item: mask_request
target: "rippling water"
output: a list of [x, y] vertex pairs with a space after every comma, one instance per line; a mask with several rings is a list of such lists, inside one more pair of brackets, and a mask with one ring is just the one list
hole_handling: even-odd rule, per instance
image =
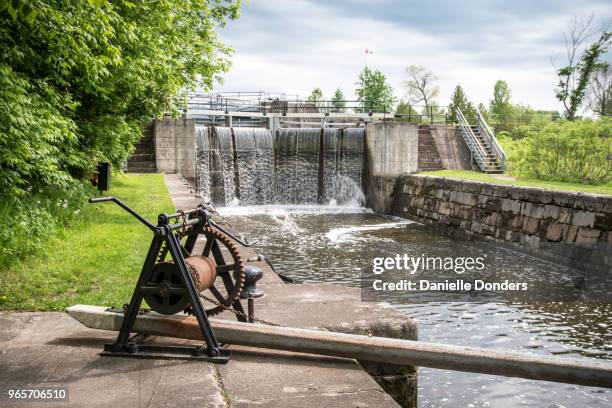
[[[404, 313], [418, 321], [419, 340], [451, 344], [585, 358], [612, 359], [612, 308], [609, 304], [589, 301], [555, 302], [541, 300], [557, 291], [581, 292], [583, 288], [575, 283], [578, 278], [565, 268], [513, 251], [495, 248], [490, 264], [509, 279], [528, 281], [541, 295], [533, 298], [503, 299], [487, 302], [429, 302], [407, 298], [405, 294], [393, 295], [387, 300]], [[373, 258], [397, 253], [426, 254], [481, 254], [488, 251], [485, 245], [453, 240], [432, 233], [419, 224], [395, 217], [376, 215], [361, 207], [309, 206], [259, 206], [255, 207], [228, 207], [220, 209], [221, 214], [233, 225], [234, 229], [257, 241], [256, 250], [272, 261], [278, 272], [304, 283], [328, 282], [359, 287], [362, 268], [371, 267]], [[604, 389], [423, 368], [419, 368], [419, 407], [607, 407], [611, 406], [612, 392]]]

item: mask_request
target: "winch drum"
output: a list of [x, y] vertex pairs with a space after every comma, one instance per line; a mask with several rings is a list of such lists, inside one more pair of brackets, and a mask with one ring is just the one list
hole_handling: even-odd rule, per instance
[[[191, 302], [186, 289], [180, 277], [180, 272], [176, 264], [169, 262], [160, 262], [155, 265], [153, 270], [151, 282], [150, 280], [143, 289], [146, 293], [144, 299], [153, 311], [166, 315], [170, 315], [182, 312], [189, 307]], [[189, 271], [198, 292], [202, 292], [212, 287], [217, 276], [215, 262], [207, 256], [191, 256], [184, 259]]]

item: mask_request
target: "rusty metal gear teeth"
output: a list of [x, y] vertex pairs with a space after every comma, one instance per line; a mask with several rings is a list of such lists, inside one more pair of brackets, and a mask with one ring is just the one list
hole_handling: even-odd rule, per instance
[[[236, 279], [234, 291], [232, 294], [228, 293], [228, 298], [222, 303], [226, 306], [230, 306], [236, 299], [238, 299], [241, 292], [244, 287], [246, 275], [245, 266], [239, 251], [236, 246], [227, 235], [211, 227], [207, 227], [206, 231], [211, 233], [217, 240], [224, 244], [231, 254], [235, 264], [237, 264], [239, 273]], [[217, 306], [209, 310], [205, 310], [208, 316], [213, 316], [224, 311], [224, 310], [221, 306]]]

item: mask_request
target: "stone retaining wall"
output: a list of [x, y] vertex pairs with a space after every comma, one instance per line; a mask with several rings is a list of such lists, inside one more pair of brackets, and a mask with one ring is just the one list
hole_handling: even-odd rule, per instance
[[448, 233], [509, 243], [548, 259], [583, 270], [595, 269], [607, 272], [612, 271], [612, 197], [574, 192], [553, 191], [535, 188], [456, 180], [439, 177], [407, 174], [397, 178], [391, 197], [391, 206], [386, 211], [434, 225]]

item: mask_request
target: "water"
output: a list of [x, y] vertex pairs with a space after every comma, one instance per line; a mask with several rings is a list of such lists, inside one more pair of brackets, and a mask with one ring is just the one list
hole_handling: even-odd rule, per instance
[[266, 129], [214, 127], [209, 129], [200, 125], [196, 129], [197, 150], [198, 190], [203, 197], [212, 199], [216, 204], [227, 205], [239, 203], [243, 205], [281, 203], [288, 204], [304, 204], [329, 203], [361, 205], [365, 200], [362, 192], [364, 128], [344, 129], [322, 129], [308, 128], [281, 129], [273, 133]]
[[[495, 269], [510, 278], [529, 282], [541, 296], [518, 301], [513, 299], [475, 302], [429, 302], [408, 298], [404, 295], [391, 295], [387, 300], [402, 312], [418, 322], [420, 340], [451, 344], [581, 358], [612, 359], [612, 309], [609, 304], [588, 302], [557, 303], [537, 300], [557, 291], [581, 291], [574, 284], [574, 276], [562, 267], [513, 251], [492, 248], [495, 256], [487, 262]], [[358, 206], [315, 206], [302, 204], [220, 208], [220, 212], [237, 230], [258, 241], [256, 250], [271, 260], [279, 272], [303, 283], [329, 282], [359, 287], [362, 268], [372, 267], [372, 258], [400, 253], [421, 254], [482, 254], [492, 249], [481, 244], [459, 241], [433, 234], [421, 225], [404, 219], [378, 215]], [[603, 389], [424, 368], [419, 368], [418, 400], [420, 407], [458, 406], [463, 407], [609, 407], [612, 395], [610, 391]]]
[[[486, 256], [488, 268], [500, 277], [530, 283], [528, 296], [487, 296], [468, 302], [465, 295], [448, 294], [446, 300], [424, 294], [407, 296], [401, 292], [387, 294], [383, 299], [418, 322], [419, 340], [451, 344], [584, 358], [612, 359], [612, 310], [608, 303], [586, 302], [581, 299], [585, 292], [584, 278], [567, 269], [523, 254], [478, 243], [459, 241], [434, 234], [417, 223], [396, 217], [377, 215], [362, 207], [364, 201], [362, 192], [364, 129], [282, 129], [274, 133], [264, 129], [226, 128], [218, 127], [211, 130], [197, 129], [198, 187], [201, 194], [223, 205], [219, 210], [238, 232], [258, 241], [255, 249], [272, 261], [278, 272], [304, 283], [328, 282], [359, 287], [364, 269], [371, 269], [373, 258], [398, 254], [441, 256]], [[458, 372], [419, 368], [419, 406], [504, 407], [610, 407], [611, 391], [602, 389]], [[556, 295], [568, 296], [573, 301], [551, 301]], [[589, 294], [598, 289], [588, 281]], [[602, 287], [606, 295], [610, 284]]]

